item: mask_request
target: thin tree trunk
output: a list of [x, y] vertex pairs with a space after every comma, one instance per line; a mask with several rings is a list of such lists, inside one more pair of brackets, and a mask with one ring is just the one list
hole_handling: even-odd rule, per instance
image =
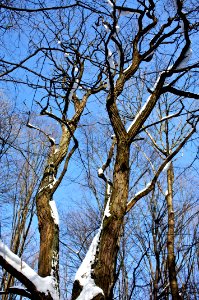
[[169, 281], [172, 298], [174, 300], [180, 300], [181, 298], [179, 294], [177, 279], [176, 267], [174, 249], [175, 228], [175, 223], [173, 205], [173, 185], [174, 179], [173, 164], [171, 163], [167, 171], [167, 178], [168, 192], [166, 198], [167, 202], [168, 216], [168, 223], [167, 244], [167, 252], [168, 250], [167, 259], [168, 263]]
[[[22, 198], [19, 210], [18, 209], [16, 220], [17, 218], [17, 223], [15, 226], [14, 231], [12, 235], [11, 245], [11, 249], [13, 253], [19, 255], [19, 257], [21, 257], [23, 253], [23, 248], [27, 235], [27, 231], [25, 236], [22, 232], [26, 231], [25, 228], [28, 215], [30, 209], [30, 202], [33, 191], [33, 189], [34, 185], [30, 185], [29, 191], [23, 203], [23, 196]], [[1, 287], [2, 285], [4, 292], [8, 292], [9, 288], [14, 285], [15, 280], [13, 276], [5, 271], [3, 275], [2, 282]], [[16, 297], [15, 296], [9, 293], [2, 295], [2, 300], [14, 299]], [[29, 228], [26, 229], [29, 230]]]

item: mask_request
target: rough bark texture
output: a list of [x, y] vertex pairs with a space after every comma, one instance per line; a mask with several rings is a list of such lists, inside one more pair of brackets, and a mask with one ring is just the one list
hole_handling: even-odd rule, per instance
[[[54, 255], [55, 255], [59, 253], [59, 228], [57, 224], [55, 224], [51, 214], [51, 208], [49, 204], [49, 199], [48, 195], [44, 194], [39, 198], [37, 205], [39, 225], [40, 237], [40, 244], [39, 263], [38, 274], [42, 277], [43, 277], [51, 275], [52, 265], [52, 263], [54, 259]], [[58, 269], [55, 271], [58, 272]]]
[[167, 242], [168, 258], [167, 256], [168, 263], [169, 281], [172, 297], [173, 300], [180, 300], [182, 299], [179, 294], [177, 279], [176, 267], [174, 249], [175, 226], [174, 214], [173, 205], [173, 184], [174, 178], [173, 167], [172, 162], [167, 172], [167, 173], [168, 195], [166, 196], [168, 213], [168, 227]]
[[59, 183], [56, 181], [57, 171], [62, 161], [63, 161], [67, 154], [71, 136], [66, 127], [67, 126], [62, 125], [62, 135], [59, 146], [56, 150], [54, 145], [52, 145], [46, 165], [43, 177], [40, 184], [40, 189], [37, 195], [36, 200], [37, 213], [40, 236], [40, 247], [38, 267], [38, 274], [42, 277], [53, 275], [58, 285], [59, 283], [59, 227], [53, 219], [51, 209], [50, 202], [52, 198], [55, 191], [55, 185]]
[[115, 273], [116, 263], [119, 246], [121, 231], [126, 210], [126, 206], [128, 194], [129, 176], [129, 145], [124, 143], [119, 143], [117, 147], [117, 153], [115, 165], [114, 174], [112, 193], [110, 203], [110, 210], [111, 216], [104, 219], [103, 224], [100, 240], [99, 251], [95, 263], [93, 267], [94, 270], [93, 275], [96, 285], [103, 289], [105, 300], [112, 299], [113, 293], [113, 289], [115, 282]]

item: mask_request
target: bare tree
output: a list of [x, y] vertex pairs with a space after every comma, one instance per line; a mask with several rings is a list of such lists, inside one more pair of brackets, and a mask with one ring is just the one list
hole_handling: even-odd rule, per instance
[[[158, 160], [153, 176], [144, 188], [129, 198], [129, 184], [131, 172], [130, 157], [135, 141], [141, 139], [145, 129], [172, 119], [175, 115], [164, 115], [162, 119], [153, 120], [155, 108], [161, 104], [160, 100], [166, 94], [179, 96], [176, 101], [183, 102], [180, 113], [187, 113], [187, 102], [193, 103], [199, 98], [195, 85], [198, 63], [195, 53], [196, 47], [194, 43], [197, 25], [195, 21], [195, 8], [192, 2], [187, 3], [177, 0], [168, 8], [165, 2], [145, 1], [135, 2], [131, 7], [128, 3], [121, 5], [111, 0], [106, 3], [85, 3], [78, 2], [65, 7], [13, 7], [4, 5], [3, 9], [10, 11], [20, 11], [28, 14], [30, 18], [26, 21], [29, 26], [25, 33], [30, 36], [26, 49], [29, 54], [13, 62], [8, 56], [1, 60], [2, 77], [7, 83], [11, 81], [35, 89], [38, 94], [32, 99], [39, 107], [44, 120], [48, 117], [59, 125], [55, 139], [50, 131], [31, 123], [29, 119], [26, 125], [47, 137], [50, 147], [36, 197], [36, 203], [40, 237], [40, 246], [38, 268], [38, 275], [23, 262], [20, 269], [20, 260], [1, 242], [0, 263], [9, 272], [25, 285], [26, 290], [14, 291], [35, 299], [59, 299], [59, 226], [57, 209], [53, 197], [67, 171], [72, 156], [78, 147], [77, 128], [86, 106], [98, 110], [97, 105], [89, 106], [88, 99], [95, 99], [103, 97], [113, 134], [106, 160], [98, 170], [98, 175], [105, 183], [106, 194], [105, 207], [100, 227], [90, 246], [86, 256], [76, 274], [71, 299], [112, 299], [114, 286], [117, 278], [116, 271], [118, 253], [125, 217], [141, 198], [149, 194], [154, 188], [163, 169], [179, 152], [195, 132], [198, 119], [197, 113], [189, 110], [190, 116], [184, 118], [183, 122], [189, 126], [187, 132], [162, 161]], [[131, 86], [135, 87], [132, 96], [136, 104], [128, 103], [134, 114], [128, 128], [124, 117], [123, 104], [126, 100], [124, 93]], [[107, 178], [106, 172], [112, 162], [113, 166], [111, 179]], [[135, 184], [139, 190], [139, 184]], [[25, 73], [26, 77], [20, 76]]]

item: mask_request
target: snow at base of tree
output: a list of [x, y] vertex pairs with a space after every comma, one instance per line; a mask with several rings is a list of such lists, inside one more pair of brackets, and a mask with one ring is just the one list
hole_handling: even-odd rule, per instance
[[[77, 272], [75, 277], [75, 281], [79, 281], [79, 283], [83, 288], [77, 300], [90, 300], [94, 297], [100, 294], [104, 295], [103, 290], [97, 286], [96, 285], [92, 277], [92, 266], [95, 261], [95, 258], [98, 246], [104, 219], [111, 216], [110, 211], [111, 186], [109, 182], [107, 184], [107, 194], [108, 198], [103, 217], [101, 225], [91, 244], [87, 253]], [[98, 175], [102, 175], [104, 172], [102, 168], [98, 168]]]
[[55, 224], [59, 225], [59, 215], [57, 209], [56, 204], [54, 200], [52, 200], [49, 202], [51, 209], [51, 215], [54, 220]]
[[98, 232], [95, 236], [84, 259], [77, 272], [75, 278], [76, 281], [79, 281], [80, 284], [83, 288], [77, 300], [90, 300], [94, 297], [101, 293], [103, 295], [103, 291], [97, 286], [96, 286], [94, 281], [91, 277], [92, 270], [92, 266], [95, 260], [95, 257], [99, 241], [101, 231], [101, 227]]
[[90, 300], [94, 298], [96, 296], [103, 293], [101, 289], [95, 285], [94, 280], [90, 281], [84, 286], [84, 287], [81, 293], [77, 299], [75, 300]]
[[45, 294], [46, 295], [50, 294], [52, 296], [53, 300], [59, 300], [59, 296], [57, 291], [55, 287], [55, 281], [53, 276], [48, 276], [44, 278], [41, 277], [31, 268], [9, 249], [1, 240], [0, 243], [0, 257], [1, 257], [6, 260], [6, 262], [10, 265], [19, 273], [23, 274], [35, 287], [37, 291]]

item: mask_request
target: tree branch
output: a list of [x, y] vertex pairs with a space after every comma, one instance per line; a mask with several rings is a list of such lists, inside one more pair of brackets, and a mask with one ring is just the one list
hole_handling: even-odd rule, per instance
[[163, 88], [163, 92], [169, 92], [176, 95], [190, 98], [199, 99], [199, 94], [191, 93], [193, 92], [188, 92], [181, 90], [175, 88], [171, 86], [167, 86]]
[[161, 165], [157, 171], [151, 182], [141, 191], [136, 194], [128, 203], [127, 206], [126, 213], [130, 211], [138, 201], [139, 200], [150, 193], [154, 188], [159, 176], [164, 168], [172, 159], [182, 148], [188, 140], [196, 130], [195, 127], [194, 127], [184, 139], [179, 145], [173, 153], [171, 153]]

